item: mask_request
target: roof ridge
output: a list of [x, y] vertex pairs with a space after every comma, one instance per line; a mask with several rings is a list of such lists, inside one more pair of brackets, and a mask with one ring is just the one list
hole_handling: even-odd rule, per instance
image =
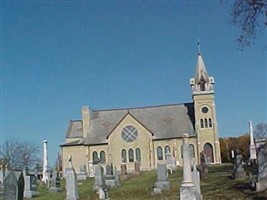
[[194, 102], [189, 102], [185, 103], [181, 103], [165, 104], [158, 105], [148, 106], [132, 107], [118, 108], [110, 109], [106, 109], [92, 110], [93, 112], [106, 111], [121, 111], [119, 110], [124, 111], [138, 109], [152, 108], [163, 107], [171, 106], [180, 105], [192, 104]]

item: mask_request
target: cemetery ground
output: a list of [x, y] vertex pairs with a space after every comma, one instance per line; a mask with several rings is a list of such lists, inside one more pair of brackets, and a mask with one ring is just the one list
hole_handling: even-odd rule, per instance
[[[256, 193], [256, 191], [251, 190], [249, 184], [249, 178], [235, 180], [231, 178], [233, 171], [233, 164], [223, 164], [221, 165], [208, 165], [208, 177], [201, 180], [201, 190], [204, 200], [227, 200], [225, 199], [234, 200], [260, 200], [267, 199], [267, 192]], [[157, 179], [157, 174], [156, 170], [148, 171], [132, 177], [127, 180], [121, 181], [121, 186], [108, 190], [110, 200], [143, 200], [147, 199], [164, 200], [170, 200], [179, 199], [179, 191], [182, 178], [182, 168], [179, 168], [167, 177], [171, 186], [169, 191], [165, 191], [161, 194], [152, 194], [154, 185]], [[90, 178], [85, 181], [78, 181], [79, 200], [94, 200], [99, 199], [97, 194], [93, 190], [94, 179]], [[65, 192], [55, 193], [49, 193], [49, 191], [45, 185], [39, 185], [38, 190], [41, 196], [33, 198], [35, 200], [65, 200]], [[64, 181], [62, 181], [61, 188], [65, 187]], [[246, 168], [247, 174], [249, 169]]]

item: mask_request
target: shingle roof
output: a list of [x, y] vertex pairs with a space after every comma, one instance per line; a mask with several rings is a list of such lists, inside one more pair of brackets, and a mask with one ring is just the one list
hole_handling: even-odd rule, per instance
[[[153, 135], [154, 140], [183, 137], [181, 136], [185, 133], [187, 133], [191, 136], [196, 136], [194, 125], [194, 107], [193, 103], [187, 103], [181, 104], [159, 106], [155, 106], [139, 108], [122, 109], [114, 110], [100, 110], [92, 111], [91, 118], [91, 125], [90, 132], [85, 141], [85, 145], [103, 144], [107, 143], [107, 138], [118, 124], [128, 113], [131, 115], [150, 131]], [[73, 138], [78, 137], [82, 138], [82, 121], [71, 121], [66, 135], [67, 138]]]

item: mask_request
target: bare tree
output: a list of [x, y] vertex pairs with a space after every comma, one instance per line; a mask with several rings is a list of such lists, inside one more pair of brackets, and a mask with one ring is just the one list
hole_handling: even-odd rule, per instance
[[1, 146], [0, 153], [0, 158], [5, 161], [7, 169], [11, 170], [14, 169], [22, 169], [27, 168], [25, 167], [31, 168], [35, 167], [36, 164], [40, 162], [39, 156], [40, 152], [40, 148], [34, 143], [27, 141], [21, 141], [9, 139], [4, 142]]
[[259, 123], [261, 124], [257, 124], [254, 130], [255, 138], [258, 139], [266, 139], [267, 137], [267, 123]]
[[259, 28], [263, 28], [265, 30], [267, 26], [267, 0], [236, 0], [232, 9], [232, 20], [233, 24], [238, 25], [240, 28], [241, 33], [237, 40], [237, 41], [239, 45], [240, 49], [242, 49], [247, 46], [249, 46], [255, 42], [256, 33], [258, 32]]

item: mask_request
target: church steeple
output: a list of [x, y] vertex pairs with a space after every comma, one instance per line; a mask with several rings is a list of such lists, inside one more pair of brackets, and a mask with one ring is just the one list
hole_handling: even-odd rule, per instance
[[195, 77], [190, 79], [190, 85], [192, 88], [193, 94], [196, 93], [214, 93], [213, 89], [214, 79], [214, 78], [209, 76], [204, 63], [202, 55], [199, 50], [199, 52], [197, 57], [197, 61]]

